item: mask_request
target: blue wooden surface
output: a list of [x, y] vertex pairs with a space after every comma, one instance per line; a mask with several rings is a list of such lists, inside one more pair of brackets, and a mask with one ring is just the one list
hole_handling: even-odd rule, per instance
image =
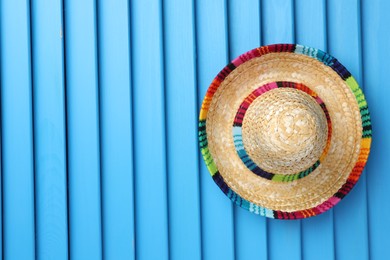
[[99, 113], [98, 68], [97, 64], [96, 3], [91, 0], [86, 1], [68, 0], [65, 4], [65, 31], [66, 77], [67, 125], [68, 159], [69, 225], [69, 254], [71, 259], [102, 259], [102, 254], [101, 191], [100, 160]]
[[1, 95], [2, 129], [2, 170], [3, 234], [3, 259], [16, 260], [22, 259], [31, 260], [35, 258], [35, 243], [34, 190], [33, 131], [31, 59], [30, 8], [28, 1], [19, 0], [19, 1], [0, 1], [1, 61]]
[[32, 61], [34, 120], [34, 142], [36, 211], [36, 256], [40, 259], [54, 259], [63, 260], [68, 259], [67, 193], [66, 158], [66, 144], [64, 71], [62, 2], [59, 0], [55, 1], [47, 0], [32, 1], [31, 11]]
[[[369, 259], [380, 260], [389, 258], [388, 245], [390, 204], [387, 200], [389, 135], [390, 109], [386, 96], [390, 87], [388, 83], [390, 32], [387, 0], [161, 0], [82, 0], [1, 0], [0, 5], [1, 181], [0, 247], [2, 259], [109, 259], [187, 259], [191, 260], [238, 259], [320, 259]], [[317, 217], [300, 221], [277, 221], [257, 216], [233, 205], [213, 182], [200, 156], [197, 143], [197, 120], [200, 104], [212, 79], [229, 61], [244, 52], [260, 45], [285, 42], [294, 42], [319, 48], [337, 57], [352, 73], [364, 89], [371, 111], [373, 126], [373, 145], [368, 165], [357, 185], [347, 197], [333, 209]]]
[[133, 107], [135, 178], [135, 223], [136, 241], [135, 246], [137, 259], [159, 259], [164, 260], [169, 258], [168, 212], [167, 181], [166, 113], [164, 75], [163, 25], [163, 15], [162, 2], [157, 0], [147, 0], [143, 1], [132, 1], [131, 10], [131, 51], [132, 59]]
[[390, 203], [388, 199], [388, 183], [390, 182], [389, 165], [390, 136], [388, 131], [390, 124], [390, 104], [387, 99], [387, 96], [390, 92], [390, 85], [388, 79], [390, 52], [386, 50], [390, 45], [390, 29], [388, 25], [390, 22], [390, 17], [387, 12], [390, 7], [390, 2], [385, 0], [375, 1], [363, 0], [361, 8], [362, 33], [363, 65], [363, 83], [370, 110], [373, 127], [373, 140], [371, 154], [366, 168], [367, 188], [368, 206], [367, 211], [368, 215], [369, 249], [370, 259], [375, 260], [386, 259], [390, 258], [390, 254], [387, 242], [387, 238], [390, 232], [390, 225], [388, 218], [390, 211]]
[[166, 126], [168, 186], [169, 206], [169, 245], [170, 259], [187, 259], [189, 254], [192, 259], [201, 259], [201, 227], [199, 177], [198, 165], [199, 161], [197, 141], [198, 136], [197, 129], [197, 105], [195, 39], [195, 31], [194, 20], [195, 8], [194, 1], [166, 0], [163, 7], [164, 11], [165, 82], [166, 106]]
[[[2, 138], [0, 137], [0, 177], [0, 199], [2, 203], [1, 202], [0, 209], [0, 224], [1, 222], [0, 229], [0, 234], [1, 232], [0, 238], [0, 242], [2, 246], [0, 248], [0, 253], [3, 259], [3, 206], [2, 208], [3, 202], [3, 193], [2, 182], [3, 184], [2, 178], [3, 174], [3, 169], [2, 164], [3, 166], [2, 159]], [[2, 135], [1, 119], [0, 122], [0, 136]], [[1, 92], [0, 94], [0, 101], [1, 99]], [[0, 105], [0, 111], [2, 109]]]
[[98, 48], [100, 103], [101, 179], [102, 208], [103, 254], [103, 259], [134, 259], [135, 254], [134, 217], [133, 166], [132, 127], [132, 102], [130, 78], [130, 26], [128, 1], [122, 0], [120, 1], [98, 1]]

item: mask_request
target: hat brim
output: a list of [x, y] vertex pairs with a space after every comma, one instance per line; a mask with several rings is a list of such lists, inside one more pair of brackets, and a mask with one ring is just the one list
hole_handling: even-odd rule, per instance
[[[257, 48], [238, 57], [223, 69], [212, 82], [203, 101], [199, 119], [199, 140], [202, 154], [212, 178], [225, 194], [236, 204], [252, 212], [268, 217], [280, 219], [298, 219], [318, 215], [330, 209], [349, 193], [358, 180], [367, 160], [371, 143], [371, 124], [368, 108], [363, 93], [355, 80], [342, 64], [330, 55], [317, 49], [294, 44], [278, 44]], [[234, 146], [231, 129], [237, 109], [243, 100], [258, 87], [269, 82], [287, 81], [303, 84], [318, 94], [327, 106], [332, 124], [332, 135], [329, 150], [320, 165], [309, 175], [291, 182], [276, 182], [262, 178], [251, 172], [240, 159]]]

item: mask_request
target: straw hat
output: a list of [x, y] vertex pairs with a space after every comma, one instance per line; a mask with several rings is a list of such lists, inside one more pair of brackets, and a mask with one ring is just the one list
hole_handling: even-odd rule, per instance
[[215, 78], [209, 88], [203, 101], [199, 119], [199, 139], [201, 152], [213, 179], [223, 192], [236, 204], [250, 211], [267, 217], [281, 219], [298, 219], [318, 215], [332, 208], [351, 190], [358, 180], [366, 163], [369, 154], [371, 141], [371, 125], [369, 111], [363, 94], [356, 81], [340, 62], [328, 54], [317, 49], [294, 44], [278, 44], [257, 48], [238, 57], [225, 67]]

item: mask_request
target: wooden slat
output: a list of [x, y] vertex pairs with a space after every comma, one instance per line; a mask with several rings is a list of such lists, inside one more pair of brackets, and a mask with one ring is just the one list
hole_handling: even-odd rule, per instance
[[[213, 79], [222, 68], [228, 64], [227, 10], [226, 1], [222, 0], [200, 0], [196, 2], [197, 53], [198, 61], [197, 65], [198, 71], [198, 107], [199, 107], [208, 88]], [[230, 260], [235, 258], [234, 234], [233, 207], [232, 203], [222, 192], [212, 179], [202, 159], [200, 159], [200, 165], [202, 220], [202, 239], [203, 259], [207, 260], [220, 259]]]
[[167, 187], [166, 154], [166, 140], [165, 105], [163, 39], [162, 0], [146, 0], [144, 1], [132, 1], [131, 10], [132, 67], [134, 107], [134, 136], [135, 180], [135, 200], [136, 212], [135, 216], [136, 230], [136, 258], [141, 260], [146, 259], [168, 259], [169, 255]]
[[294, 10], [294, 0], [261, 0], [262, 31], [261, 30], [263, 43], [264, 45], [282, 43], [294, 43], [295, 39]]
[[169, 224], [170, 246], [170, 259], [186, 259], [190, 260], [201, 259], [200, 199], [199, 188], [198, 157], [197, 106], [196, 79], [194, 6], [193, 1], [171, 0], [166, 0], [163, 7], [164, 11], [165, 67], [166, 104], [167, 124], [167, 159], [169, 176], [168, 181], [169, 193]]
[[368, 195], [369, 247], [370, 259], [375, 260], [388, 259], [390, 256], [388, 245], [388, 235], [390, 231], [390, 223], [388, 217], [390, 214], [390, 205], [388, 201], [388, 185], [390, 182], [390, 172], [388, 151], [390, 150], [390, 137], [389, 133], [390, 121], [390, 104], [387, 97], [390, 93], [390, 85], [388, 80], [389, 70], [390, 52], [387, 51], [390, 45], [390, 18], [388, 11], [390, 8], [390, 2], [385, 0], [373, 1], [364, 0], [361, 7], [362, 17], [362, 34], [363, 40], [362, 44], [363, 60], [363, 82], [365, 93], [371, 114], [371, 118], [373, 127], [373, 142], [370, 156], [368, 160], [366, 175]]
[[[260, 2], [256, 0], [247, 1], [236, 0], [228, 2], [229, 42], [229, 52], [230, 60], [248, 51], [261, 45], [260, 12]], [[267, 259], [267, 222], [266, 218], [256, 215], [234, 205], [235, 220], [234, 218], [235, 233], [236, 259]]]
[[[302, 0], [296, 0], [295, 6], [296, 36], [296, 42], [305, 45], [327, 51], [326, 4], [325, 0], [314, 0], [310, 1]], [[304, 259], [310, 259], [329, 260], [334, 259], [333, 218], [333, 209], [332, 209], [319, 216], [302, 220], [302, 255]]]
[[[334, 226], [335, 246], [336, 259], [368, 259], [368, 235], [367, 222], [366, 175], [364, 172], [355, 188], [334, 208], [335, 220]], [[348, 0], [344, 1], [330, 0], [328, 3], [328, 49], [329, 53], [337, 58], [352, 74], [356, 79], [358, 83], [362, 84], [362, 72], [360, 34], [360, 8], [358, 0]]]
[[[3, 155], [2, 135], [2, 119], [1, 121], [2, 115], [1, 117], [2, 113], [1, 114], [2, 107], [0, 103], [0, 202], [1, 200], [0, 207], [0, 235], [0, 245], [1, 243], [0, 250], [0, 255], [4, 256], [3, 255], [3, 176], [3, 158], [2, 153]], [[1, 99], [1, 90], [0, 92], [0, 101]], [[1, 57], [0, 59], [0, 65], [1, 63]], [[1, 75], [0, 77], [0, 83], [1, 81]], [[1, 69], [0, 71], [0, 76], [1, 74]], [[0, 33], [1, 35], [1, 31]]]
[[2, 122], [2, 140], [3, 216], [3, 259], [14, 260], [24, 259], [29, 260], [35, 259], [34, 200], [34, 177], [33, 154], [32, 92], [31, 75], [30, 38], [30, 7], [28, 1], [17, 0], [13, 1], [0, 1], [1, 51], [1, 100]]
[[100, 180], [99, 120], [98, 97], [96, 33], [96, 6], [93, 0], [84, 1], [69, 0], [65, 2], [65, 36], [66, 58], [66, 78], [68, 146], [69, 216], [70, 258], [75, 260], [82, 259], [102, 259], [102, 254]]
[[[294, 43], [295, 39], [294, 22], [294, 4], [293, 0], [262, 0], [262, 28], [263, 44], [267, 45], [277, 43]], [[269, 259], [273, 260], [280, 259], [301, 259], [301, 221], [283, 221], [271, 219], [268, 222], [268, 239]]]
[[296, 42], [299, 44], [305, 45], [316, 48], [326, 51], [327, 47], [327, 22], [326, 18], [327, 13], [326, 6], [326, 0], [295, 0], [295, 26]]
[[32, 2], [31, 10], [32, 28], [32, 48], [34, 112], [35, 174], [36, 218], [36, 254], [39, 259], [68, 259], [68, 236], [67, 213], [67, 187], [66, 164], [66, 138], [64, 88], [63, 30], [62, 23], [62, 1], [37, 0]]
[[134, 215], [132, 141], [132, 116], [130, 74], [130, 61], [129, 8], [127, 0], [109, 1], [98, 0], [98, 41], [100, 104], [101, 165], [102, 179], [102, 204], [103, 244], [104, 259], [134, 259], [135, 255], [134, 240]]

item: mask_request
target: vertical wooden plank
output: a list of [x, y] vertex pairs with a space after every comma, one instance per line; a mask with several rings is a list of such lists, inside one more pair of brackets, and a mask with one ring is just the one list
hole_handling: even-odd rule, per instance
[[[296, 36], [296, 42], [300, 44], [305, 45], [327, 51], [327, 37], [326, 14], [326, 0], [313, 0], [309, 1], [303, 0], [296, 0], [295, 6]], [[302, 255], [304, 259], [319, 259], [330, 260], [334, 258], [333, 208], [323, 214], [315, 217], [302, 220]]]
[[[366, 175], [364, 172], [356, 186], [352, 191], [339, 205], [334, 208], [335, 220], [335, 245], [336, 259], [368, 259], [368, 241], [367, 218], [366, 181]], [[360, 33], [360, 5], [359, 0], [348, 0], [344, 1], [330, 0], [328, 3], [328, 47], [329, 53], [337, 58], [352, 74], [356, 79], [358, 83], [362, 84], [362, 73]]]
[[[0, 246], [0, 254], [2, 258], [3, 259], [4, 259], [3, 254], [3, 154], [2, 135], [2, 119], [1, 121], [2, 116], [1, 115], [2, 107], [0, 103], [0, 203]], [[1, 91], [0, 92], [0, 101], [1, 99]], [[0, 85], [1, 83], [1, 75], [0, 77]], [[1, 36], [1, 32], [0, 30], [0, 34]], [[0, 68], [0, 72], [1, 74], [1, 70]], [[1, 57], [0, 60], [1, 62]], [[1, 86], [0, 89], [1, 90]]]
[[165, 104], [164, 75], [162, 2], [158, 0], [144, 0], [142, 1], [132, 1], [131, 12], [132, 65], [134, 121], [135, 173], [136, 239], [136, 258], [141, 260], [146, 259], [169, 259], [168, 216], [166, 166], [166, 143]]
[[1, 93], [3, 162], [3, 232], [4, 236], [3, 245], [3, 257], [8, 260], [31, 259], [35, 258], [34, 223], [34, 184], [32, 110], [32, 93], [30, 47], [30, 10], [29, 1], [17, 0], [13, 1], [0, 1], [1, 37]]
[[295, 43], [294, 6], [294, 0], [261, 0], [262, 31], [263, 43], [265, 45], [281, 43]]
[[[3, 21], [0, 16], [0, 244], [0, 254], [3, 260], [4, 257], [3, 252], [3, 235], [4, 237], [3, 229], [3, 197], [4, 197], [3, 192], [3, 148], [2, 140], [3, 138], [3, 126], [2, 121], [3, 115], [2, 108], [3, 110], [2, 99], [2, 85], [3, 83], [1, 74], [2, 72], [2, 60], [1, 56], [2, 54], [1, 50], [2, 42], [2, 25]], [[0, 4], [0, 14], [1, 16], [1, 12], [2, 8], [1, 3]]]
[[295, 0], [295, 18], [296, 42], [303, 45], [320, 49], [326, 52], [327, 46], [327, 31], [326, 16], [327, 12], [326, 7], [326, 0], [313, 0], [309, 1], [305, 0]]
[[102, 201], [103, 245], [104, 259], [134, 259], [135, 255], [134, 240], [134, 214], [133, 181], [132, 142], [132, 122], [130, 72], [130, 61], [129, 8], [127, 0], [107, 1], [98, 0], [98, 7], [99, 80], [100, 92], [100, 119], [101, 149]]
[[[263, 44], [267, 45], [277, 43], [295, 43], [294, 18], [294, 0], [262, 0], [262, 20]], [[268, 219], [268, 251], [269, 259], [273, 260], [280, 259], [301, 259], [301, 221], [283, 221], [272, 219]]]
[[[209, 1], [207, 0], [198, 0], [196, 4], [197, 47], [197, 53], [198, 61], [197, 65], [198, 73], [198, 107], [199, 107], [212, 80], [217, 74], [228, 62], [227, 8], [226, 1], [222, 0]], [[235, 258], [234, 232], [233, 211], [233, 205], [229, 199], [222, 193], [211, 177], [203, 161], [200, 161], [200, 168], [201, 199], [202, 211], [202, 239], [203, 259], [207, 260], [218, 259], [223, 259], [230, 260]]]
[[68, 259], [68, 249], [67, 202], [66, 152], [64, 86], [62, 8], [62, 1], [38, 0], [32, 2], [32, 48], [34, 112], [35, 172], [36, 220], [36, 254], [39, 259]]
[[199, 190], [198, 164], [197, 101], [196, 82], [194, 5], [193, 1], [171, 0], [166, 0], [163, 7], [164, 11], [165, 67], [167, 130], [167, 159], [169, 176], [168, 181], [169, 193], [169, 224], [170, 246], [170, 259], [201, 259], [200, 195]]
[[369, 1], [363, 0], [361, 10], [362, 12], [363, 60], [364, 79], [363, 80], [365, 93], [371, 114], [371, 118], [373, 127], [373, 140], [371, 154], [368, 160], [367, 169], [368, 214], [369, 226], [369, 247], [370, 259], [375, 260], [386, 259], [390, 258], [388, 243], [388, 235], [390, 231], [390, 224], [388, 220], [390, 213], [390, 205], [388, 201], [388, 183], [390, 183], [390, 177], [388, 173], [390, 172], [388, 151], [390, 150], [390, 135], [387, 133], [390, 126], [390, 104], [388, 100], [388, 94], [390, 94], [390, 85], [388, 79], [390, 52], [386, 51], [390, 45], [390, 18], [388, 11], [390, 8], [390, 2], [385, 0], [373, 1]]
[[[3, 259], [4, 259], [3, 254], [3, 154], [2, 135], [3, 130], [2, 132], [3, 127], [2, 126], [2, 106], [0, 103], [0, 246], [0, 254], [2, 258]], [[0, 71], [0, 101], [1, 99], [1, 72], [1, 68]], [[1, 63], [1, 56], [0, 58], [0, 65]], [[0, 32], [0, 37], [1, 35], [1, 30]]]
[[[228, 2], [229, 36], [229, 54], [231, 60], [240, 55], [248, 51], [261, 45], [260, 12], [260, 2], [257, 0], [244, 1], [234, 0]], [[236, 259], [267, 259], [267, 220], [239, 207], [234, 206], [235, 218], [234, 220], [235, 230]]]
[[96, 6], [93, 0], [82, 1], [72, 0], [65, 0], [65, 26], [67, 109], [68, 143], [69, 218], [70, 240], [70, 258], [75, 260], [80, 259], [102, 259], [101, 234], [101, 220], [99, 138], [98, 91], [97, 73], [96, 26]]

